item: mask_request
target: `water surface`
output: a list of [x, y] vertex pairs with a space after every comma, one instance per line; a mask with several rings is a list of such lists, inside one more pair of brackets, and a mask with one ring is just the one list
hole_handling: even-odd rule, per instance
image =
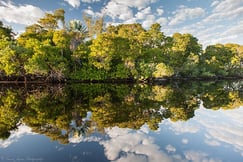
[[141, 85], [89, 84], [58, 85], [54, 86], [48, 85], [0, 86], [0, 162], [12, 161], [17, 162], [51, 162], [55, 161], [72, 162], [115, 161], [119, 162], [131, 161], [135, 162], [188, 161], [228, 161], [243, 162], [243, 81], [209, 82], [174, 83], [163, 85]]

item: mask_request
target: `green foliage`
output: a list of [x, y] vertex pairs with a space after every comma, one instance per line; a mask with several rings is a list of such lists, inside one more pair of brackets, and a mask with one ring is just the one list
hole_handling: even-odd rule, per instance
[[105, 30], [103, 17], [98, 18], [94, 18], [88, 15], [83, 15], [83, 21], [77, 20], [71, 20], [67, 26], [65, 23], [65, 11], [62, 9], [58, 9], [51, 13], [46, 13], [44, 17], [39, 19], [38, 23], [27, 26], [25, 32], [20, 35], [15, 41], [13, 37], [14, 35], [11, 28], [4, 26], [0, 20], [0, 71], [1, 77], [11, 77], [16, 78], [30, 76], [42, 77], [45, 81], [65, 81], [69, 79], [88, 80], [124, 79], [131, 79], [141, 81], [153, 78], [174, 77], [226, 77], [230, 76], [237, 77], [242, 77], [243, 73], [243, 47], [237, 44], [213, 45], [207, 46], [203, 52], [202, 47], [197, 38], [190, 34], [173, 33], [172, 37], [165, 36], [161, 29], [161, 25], [157, 23], [151, 25], [149, 29], [144, 29], [141, 24], [136, 23], [132, 24], [122, 24], [115, 26], [110, 25]]
[[28, 52], [21, 46], [17, 46], [15, 41], [7, 41], [9, 40], [2, 38], [4, 39], [0, 39], [0, 71], [1, 71], [7, 76], [20, 76], [24, 75], [23, 63], [24, 63], [26, 55], [28, 55]]
[[234, 56], [236, 56], [229, 48], [224, 46], [225, 45], [218, 44], [216, 45], [212, 45], [207, 47], [204, 53], [201, 57], [202, 66], [204, 67], [207, 73], [210, 73], [216, 76], [227, 76], [232, 69], [233, 67], [234, 69], [233, 64], [238, 63], [239, 65], [239, 61], [234, 62]]
[[186, 68], [192, 64], [194, 64], [198, 62], [197, 60], [199, 56], [201, 53], [201, 46], [198, 42], [197, 38], [194, 37], [190, 34], [185, 34], [175, 33], [170, 40], [169, 38], [165, 45], [166, 46], [168, 46], [168, 50], [165, 46], [165, 54], [167, 60], [168, 65], [173, 68], [175, 75], [179, 75], [184, 72], [184, 68]]
[[16, 57], [16, 55], [15, 51], [8, 46], [7, 47], [1, 50], [0, 51], [0, 70], [4, 72], [7, 76], [14, 75], [12, 74], [17, 75], [18, 75], [19, 63]]
[[21, 118], [20, 107], [22, 103], [20, 96], [20, 92], [18, 91], [10, 90], [6, 90], [6, 92], [2, 93], [1, 92], [0, 101], [0, 139], [3, 138], [3, 139], [8, 137], [10, 134], [10, 130], [15, 129], [17, 124]]
[[[53, 140], [57, 140], [62, 143], [68, 143], [68, 137], [86, 135], [98, 131], [103, 132], [104, 129], [116, 126], [123, 128], [139, 129], [146, 123], [151, 130], [157, 130], [161, 122], [165, 119], [169, 119], [174, 122], [188, 120], [196, 115], [195, 110], [199, 109], [202, 103], [205, 108], [214, 110], [223, 109], [232, 109], [239, 108], [243, 102], [240, 90], [242, 84], [242, 80], [237, 82], [188, 82], [184, 83], [178, 82], [166, 85], [130, 84], [70, 84], [65, 86], [56, 86], [42, 85], [37, 87], [33, 86], [28, 88], [20, 87], [0, 87], [0, 138], [6, 139], [10, 135], [10, 131], [18, 127], [20, 122], [32, 128], [33, 132], [44, 134]], [[91, 112], [91, 119], [86, 119], [87, 112]]]
[[157, 64], [153, 73], [153, 77], [158, 78], [169, 77], [173, 75], [174, 74], [173, 69], [167, 66], [163, 63], [158, 63], [160, 64]]
[[91, 47], [90, 45], [91, 52], [89, 56], [89, 63], [99, 69], [104, 69], [108, 71], [110, 70], [111, 66], [110, 64], [113, 56], [115, 52], [114, 45], [113, 41], [112, 40], [109, 36], [110, 35], [105, 34], [101, 34], [94, 40], [93, 41]]
[[14, 35], [14, 33], [13, 33], [11, 28], [6, 26], [5, 27], [3, 23], [1, 22], [3, 21], [0, 21], [0, 39], [7, 38], [8, 40], [12, 40]]

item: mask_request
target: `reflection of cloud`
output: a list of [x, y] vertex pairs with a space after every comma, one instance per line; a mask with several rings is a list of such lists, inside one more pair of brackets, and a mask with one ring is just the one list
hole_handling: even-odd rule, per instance
[[177, 135], [185, 133], [198, 133], [202, 132], [205, 138], [204, 141], [207, 144], [211, 146], [218, 146], [222, 144], [230, 144], [236, 151], [241, 153], [243, 156], [243, 121], [242, 116], [243, 112], [243, 108], [242, 106], [237, 109], [231, 110], [217, 110], [217, 111], [206, 109], [201, 105], [199, 109], [195, 112], [195, 117], [192, 119], [188, 121], [184, 122], [179, 122], [173, 123], [169, 121], [165, 121], [164, 124], [165, 124]]
[[188, 142], [188, 139], [183, 138], [182, 141], [183, 144], [188, 144], [189, 140]]
[[212, 146], [220, 146], [221, 145], [220, 142], [213, 139], [211, 138], [213, 137], [207, 134], [205, 134], [205, 138], [204, 142], [209, 145]]
[[12, 143], [16, 142], [22, 137], [29, 134], [36, 134], [32, 132], [31, 133], [31, 128], [27, 126], [23, 125], [20, 125], [17, 130], [11, 132], [11, 134], [9, 138], [5, 140], [1, 140], [0, 138], [0, 148], [6, 148], [12, 144]]
[[177, 149], [173, 146], [169, 144], [170, 145], [167, 145], [165, 149], [166, 149], [168, 153], [173, 152], [177, 151], [175, 150]]
[[[185, 122], [178, 122], [174, 123], [166, 119], [163, 123], [168, 129], [172, 130], [175, 135], [186, 135], [187, 133], [191, 133], [197, 135], [201, 135], [205, 138], [201, 140], [207, 145], [212, 147], [230, 145], [233, 151], [238, 152], [243, 156], [243, 121], [242, 116], [243, 112], [243, 108], [242, 106], [237, 109], [229, 110], [217, 110], [217, 111], [206, 109], [201, 105], [199, 109], [195, 111], [195, 117]], [[185, 153], [186, 160], [199, 161], [209, 161], [213, 159], [210, 159], [211, 155], [198, 151], [196, 153], [195, 149], [194, 152], [190, 151]], [[188, 138], [182, 138], [182, 144], [188, 144]], [[176, 149], [179, 150], [179, 148]]]
[[164, 124], [169, 125], [170, 129], [172, 129], [176, 134], [187, 133], [196, 133], [198, 132], [200, 128], [199, 125], [196, 125], [187, 121], [186, 122], [180, 121], [175, 122], [165, 121]]
[[209, 157], [208, 156], [207, 154], [203, 152], [191, 151], [187, 151], [184, 153], [187, 160], [195, 162], [220, 162], [221, 160], [214, 159]]
[[159, 146], [156, 145], [151, 137], [147, 135], [140, 131], [133, 131], [129, 129], [123, 129], [116, 127], [110, 129], [106, 129], [107, 134], [108, 134], [111, 139], [107, 141], [105, 141], [99, 142], [104, 146], [105, 150], [105, 154], [109, 160], [118, 161], [142, 161], [155, 162], [159, 162], [163, 161], [165, 162], [172, 161], [172, 159], [168, 158], [170, 157], [160, 150]]
[[147, 162], [148, 161], [148, 157], [147, 156], [132, 154], [134, 153], [129, 153], [125, 156], [127, 157], [122, 157], [116, 161], [119, 162], [129, 162], [127, 161], [134, 162]]
[[101, 137], [92, 136], [88, 137], [85, 137], [81, 135], [77, 134], [74, 135], [69, 137], [68, 140], [70, 143], [74, 143], [87, 142], [97, 142], [101, 140]]
[[238, 108], [240, 109], [228, 110], [221, 110], [215, 111], [203, 109], [201, 109], [196, 113], [200, 113], [200, 118], [196, 119], [203, 127], [206, 131], [205, 138], [206, 136], [205, 142], [210, 145], [216, 146], [223, 142], [231, 145], [238, 151], [242, 153], [243, 153], [243, 124], [242, 115], [239, 114], [243, 114], [243, 108]]

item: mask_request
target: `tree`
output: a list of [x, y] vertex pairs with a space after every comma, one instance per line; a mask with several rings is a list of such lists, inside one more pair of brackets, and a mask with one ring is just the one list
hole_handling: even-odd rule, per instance
[[60, 54], [59, 48], [53, 46], [47, 42], [39, 42], [34, 45], [33, 52], [35, 53], [29, 58], [25, 65], [25, 69], [28, 74], [43, 76], [44, 76], [48, 79], [46, 80], [55, 81], [59, 81], [63, 80], [68, 69], [67, 59]]
[[88, 31], [88, 37], [91, 39], [96, 37], [104, 31], [104, 22], [103, 17], [96, 18], [96, 19], [89, 15], [85, 13], [83, 13], [83, 19], [87, 27]]
[[234, 53], [228, 48], [221, 44], [216, 44], [218, 45], [211, 45], [206, 47], [205, 51], [201, 57], [200, 59], [202, 66], [203, 64], [204, 71], [207, 72], [202, 74], [202, 75], [217, 76], [226, 76], [228, 75], [231, 68], [231, 62], [234, 56]]
[[165, 37], [163, 33], [161, 31], [161, 25], [157, 23], [154, 24], [153, 23], [148, 31], [146, 31], [147, 35], [146, 39], [145, 43], [146, 41], [145, 45], [148, 45], [149, 48], [159, 48], [163, 45]]
[[238, 76], [236, 75], [240, 76], [243, 75], [243, 70], [242, 72], [243, 64], [243, 46], [241, 46], [237, 44], [231, 44], [230, 43], [223, 45], [227, 48], [231, 50], [230, 51], [234, 54], [233, 55], [229, 64], [229, 75], [233, 75]]
[[168, 61], [168, 65], [173, 68], [175, 76], [176, 75], [177, 76], [184, 72], [183, 70], [188, 66], [189, 66], [192, 64], [198, 63], [197, 59], [201, 53], [201, 46], [198, 42], [197, 38], [194, 37], [190, 34], [186, 34], [174, 33], [171, 39], [167, 39], [170, 41], [166, 41], [165, 48], [169, 48], [165, 50], [165, 56]]
[[9, 40], [13, 40], [15, 35], [10, 27], [4, 26], [5, 25], [1, 22], [3, 21], [0, 21], [0, 39], [3, 39], [4, 37], [8, 39]]
[[158, 78], [169, 77], [173, 75], [173, 69], [163, 63], [160, 63], [156, 65], [156, 68], [153, 73], [153, 77]]
[[45, 17], [41, 18], [38, 22], [44, 29], [49, 30], [54, 30], [58, 28], [58, 23], [56, 18], [53, 14], [47, 13], [46, 12]]
[[19, 72], [20, 66], [19, 57], [16, 51], [15, 51], [13, 42], [8, 41], [6, 37], [5, 39], [0, 39], [0, 71], [2, 71], [8, 76], [14, 75], [16, 76], [20, 74], [20, 70]]
[[56, 21], [60, 20], [62, 24], [62, 28], [65, 30], [66, 29], [65, 20], [65, 13], [64, 9], [61, 8], [54, 11], [54, 17], [58, 20]]
[[71, 39], [70, 46], [71, 51], [74, 51], [82, 42], [83, 44], [86, 37], [87, 39], [88, 33], [87, 28], [78, 20], [71, 20], [69, 23], [69, 34], [71, 35]]
[[100, 34], [96, 39], [92, 41], [92, 45], [90, 46], [91, 52], [89, 56], [89, 63], [99, 69], [104, 69], [108, 71], [111, 67], [111, 62], [112, 58], [115, 53], [114, 43], [112, 39], [113, 38], [109, 36], [111, 35], [105, 34]]
[[54, 31], [52, 40], [56, 47], [60, 49], [60, 52], [63, 57], [65, 55], [67, 57], [69, 56], [70, 52], [70, 42], [71, 38], [69, 34], [64, 30], [56, 30], [58, 31]]

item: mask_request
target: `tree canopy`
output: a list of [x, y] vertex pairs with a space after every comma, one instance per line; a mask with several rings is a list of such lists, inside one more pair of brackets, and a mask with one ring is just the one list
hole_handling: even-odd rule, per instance
[[26, 27], [26, 30], [15, 39], [11, 28], [6, 26], [0, 21], [0, 77], [3, 78], [38, 78], [47, 81], [85, 80], [88, 81], [121, 79], [139, 81], [146, 81], [160, 78], [187, 77], [242, 77], [243, 73], [243, 45], [229, 43], [224, 45], [222, 44], [210, 45], [203, 49], [197, 38], [188, 33], [175, 33], [171, 36], [166, 36], [163, 32], [163, 27], [157, 23], [153, 24], [147, 29], [143, 28], [141, 24], [136, 23], [132, 24], [106, 25], [103, 17], [95, 18], [85, 14], [83, 16], [83, 20], [72, 20], [66, 23], [65, 16], [65, 11], [62, 9], [57, 9], [52, 13], [48, 13], [36, 23]]

